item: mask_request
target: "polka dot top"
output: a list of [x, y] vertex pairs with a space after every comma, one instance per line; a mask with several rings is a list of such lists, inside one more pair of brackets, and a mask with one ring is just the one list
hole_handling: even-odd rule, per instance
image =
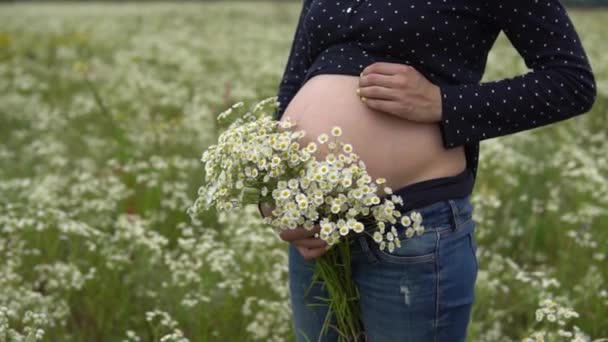
[[[589, 111], [596, 98], [596, 83], [585, 51], [566, 10], [559, 0], [304, 0], [294, 35], [290, 53], [278, 91], [279, 106], [275, 114], [275, 119], [280, 119], [289, 102], [306, 81], [316, 74], [346, 74], [358, 76], [367, 65], [380, 61], [409, 64], [440, 88], [442, 100], [442, 118], [439, 124], [445, 149], [464, 145], [468, 170], [476, 177], [480, 141], [560, 121]], [[480, 83], [486, 65], [488, 53], [502, 30], [532, 71], [518, 76], [497, 81]]]

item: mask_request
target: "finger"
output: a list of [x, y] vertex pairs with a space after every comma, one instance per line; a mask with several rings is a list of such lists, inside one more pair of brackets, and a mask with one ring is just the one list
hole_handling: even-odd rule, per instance
[[327, 252], [327, 250], [325, 247], [312, 249], [304, 247], [297, 247], [304, 259], [308, 260], [320, 257], [321, 256]]
[[358, 93], [358, 95], [366, 98], [367, 99], [394, 100], [397, 100], [398, 98], [397, 92], [393, 89], [375, 85], [360, 87]]
[[301, 239], [293, 240], [291, 243], [298, 246], [310, 248], [319, 248], [327, 246], [327, 242], [321, 239], [317, 238], [307, 238], [305, 239]]
[[379, 111], [388, 113], [398, 115], [398, 105], [395, 101], [391, 100], [375, 99], [367, 99], [363, 102], [365, 102], [367, 106], [371, 108]]
[[280, 238], [285, 241], [292, 241], [296, 239], [300, 239], [309, 237], [314, 236], [314, 234], [320, 231], [320, 226], [315, 224], [311, 230], [307, 230], [303, 227], [298, 227], [294, 229], [285, 229], [280, 232], [279, 235]]
[[259, 208], [262, 215], [262, 217], [273, 217], [272, 212], [271, 214], [272, 209], [270, 209], [270, 206], [266, 203], [258, 203], [258, 208]]
[[259, 208], [262, 213], [262, 216], [265, 217], [274, 217], [272, 213], [272, 212], [275, 208], [275, 207], [265, 202], [261, 202], [263, 203], [259, 203]]
[[375, 62], [365, 67], [362, 71], [361, 76], [365, 75], [369, 73], [375, 73], [389, 75], [393, 75], [399, 72], [406, 70], [409, 65], [401, 63], [381, 62]]
[[359, 77], [359, 88], [373, 86], [379, 86], [387, 88], [398, 88], [398, 83], [394, 75], [388, 75], [377, 73], [369, 73]]

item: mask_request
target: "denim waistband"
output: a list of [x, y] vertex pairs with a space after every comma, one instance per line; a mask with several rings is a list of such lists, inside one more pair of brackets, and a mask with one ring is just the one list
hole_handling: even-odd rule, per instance
[[402, 197], [404, 204], [397, 207], [401, 212], [408, 211], [418, 208], [419, 209], [429, 205], [450, 199], [461, 198], [468, 196], [472, 193], [475, 180], [473, 173], [469, 168], [464, 168], [466, 169], [454, 176], [443, 177], [426, 180], [414, 183], [393, 191], [393, 195], [398, 195]]
[[[430, 227], [425, 225], [424, 214], [428, 214], [429, 220], [444, 220], [447, 215], [457, 212], [464, 212], [467, 204], [470, 205], [470, 198], [475, 180], [473, 173], [469, 168], [465, 168], [462, 172], [454, 176], [436, 178], [418, 182], [411, 184], [393, 191], [393, 194], [402, 197], [404, 205], [397, 204], [395, 208], [403, 214], [408, 213], [415, 209], [423, 215], [423, 226]], [[259, 203], [258, 208], [262, 217], [264, 216]], [[317, 224], [321, 221], [321, 217], [313, 222]], [[372, 227], [366, 226], [366, 230]]]

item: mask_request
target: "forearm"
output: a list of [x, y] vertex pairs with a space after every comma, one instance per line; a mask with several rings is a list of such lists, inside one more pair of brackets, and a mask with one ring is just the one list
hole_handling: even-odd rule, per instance
[[588, 58], [573, 24], [567, 14], [566, 10], [558, 0], [487, 0], [483, 3], [485, 12], [497, 27], [502, 30], [523, 59], [531, 72], [502, 80], [477, 84], [441, 85], [442, 114], [439, 122], [445, 148], [450, 148], [469, 142], [482, 140], [505, 135], [560, 121], [589, 111], [596, 98], [596, 82]]

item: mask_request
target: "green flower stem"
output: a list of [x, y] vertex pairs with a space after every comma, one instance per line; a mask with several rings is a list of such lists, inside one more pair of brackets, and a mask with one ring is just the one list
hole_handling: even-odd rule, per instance
[[326, 334], [330, 324], [331, 313], [336, 315], [337, 327], [334, 327], [340, 336], [340, 341], [357, 341], [363, 332], [360, 316], [359, 299], [359, 293], [355, 283], [352, 278], [351, 265], [350, 239], [338, 243], [331, 248], [322, 256], [317, 259], [314, 272], [313, 283], [319, 278], [323, 280], [329, 294], [329, 298], [318, 298], [329, 303], [329, 307], [328, 312], [321, 330], [321, 334]]

